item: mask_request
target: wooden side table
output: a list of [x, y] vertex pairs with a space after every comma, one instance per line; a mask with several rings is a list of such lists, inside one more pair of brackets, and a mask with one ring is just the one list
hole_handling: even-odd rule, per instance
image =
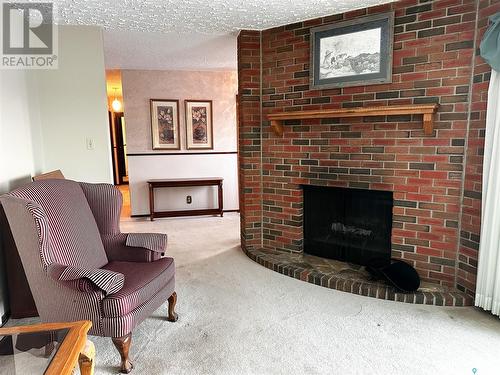
[[[94, 370], [95, 349], [93, 343], [87, 339], [87, 333], [93, 324], [89, 321], [79, 321], [66, 323], [50, 323], [4, 328], [0, 328], [0, 373], [24, 374], [29, 373], [33, 375], [39, 374], [50, 375], [71, 375], [78, 362], [81, 375], [92, 375]], [[36, 355], [41, 351], [42, 355]]]
[[[149, 190], [150, 220], [152, 221], [156, 218], [169, 217], [184, 216], [207, 215], [218, 215], [223, 216], [223, 178], [219, 177], [208, 177], [206, 178], [169, 179], [160, 179], [148, 180]], [[155, 207], [154, 190], [158, 188], [175, 187], [191, 187], [194, 186], [218, 186], [218, 208], [212, 209], [177, 210], [173, 211], [155, 211]]]

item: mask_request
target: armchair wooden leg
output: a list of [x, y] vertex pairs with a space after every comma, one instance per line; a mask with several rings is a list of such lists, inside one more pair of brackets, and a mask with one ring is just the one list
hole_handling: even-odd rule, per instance
[[176, 292], [172, 292], [174, 293], [168, 298], [168, 316], [167, 320], [171, 322], [176, 322], [178, 319], [178, 315], [175, 311], [175, 307], [177, 299], [177, 295]]
[[132, 334], [130, 333], [122, 337], [112, 338], [113, 343], [118, 351], [121, 357], [121, 366], [120, 371], [121, 373], [128, 374], [132, 370], [133, 366], [129, 358], [129, 350], [131, 342], [131, 338]]

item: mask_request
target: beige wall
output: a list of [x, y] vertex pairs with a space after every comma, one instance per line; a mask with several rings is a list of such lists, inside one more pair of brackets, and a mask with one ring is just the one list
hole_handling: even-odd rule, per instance
[[204, 71], [150, 71], [124, 70], [122, 72], [125, 118], [128, 138], [127, 143], [129, 153], [146, 152], [167, 152], [163, 150], [152, 150], [150, 118], [150, 99], [180, 99], [180, 114], [181, 144], [183, 149], [176, 152], [185, 152], [184, 99], [200, 99], [213, 100], [214, 146], [214, 151], [233, 151], [237, 150], [236, 131], [236, 113], [237, 73], [233, 71], [214, 72]]
[[[129, 177], [131, 196], [132, 215], [148, 214], [148, 196], [146, 180], [153, 178], [176, 178], [220, 176], [224, 178], [224, 197], [225, 209], [233, 210], [238, 209], [237, 154], [222, 155], [218, 154], [208, 155], [157, 155], [163, 153], [197, 153], [205, 151], [186, 151], [184, 111], [184, 100], [189, 99], [213, 100], [213, 118], [214, 150], [204, 152], [237, 152], [236, 104], [237, 82], [237, 73], [233, 71], [165, 71], [123, 70], [122, 75], [125, 120], [127, 135], [127, 148], [129, 154], [146, 153], [152, 156], [129, 156]], [[150, 101], [152, 99], [178, 99], [180, 103], [180, 122], [181, 150], [152, 150], [150, 114]], [[191, 209], [211, 207], [215, 206], [214, 192], [209, 188], [195, 188], [157, 191], [157, 206], [161, 209]], [[187, 205], [185, 195], [193, 195], [193, 204]]]

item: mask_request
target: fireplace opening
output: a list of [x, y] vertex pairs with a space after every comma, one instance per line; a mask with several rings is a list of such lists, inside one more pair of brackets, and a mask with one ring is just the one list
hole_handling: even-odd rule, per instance
[[304, 185], [304, 251], [309, 254], [366, 266], [373, 259], [386, 259], [390, 263], [391, 247], [393, 192], [344, 188]]

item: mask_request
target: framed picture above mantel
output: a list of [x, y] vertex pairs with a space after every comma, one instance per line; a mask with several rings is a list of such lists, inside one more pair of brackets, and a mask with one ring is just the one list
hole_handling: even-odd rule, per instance
[[153, 150], [179, 150], [180, 148], [179, 113], [179, 100], [171, 99], [150, 99], [151, 120], [152, 140], [152, 146]]
[[213, 150], [213, 123], [212, 100], [185, 100], [185, 115], [186, 137], [186, 148], [189, 150]]
[[310, 86], [314, 89], [321, 89], [387, 83], [392, 82], [392, 62], [394, 14], [390, 12], [336, 23], [311, 29], [311, 63]]

